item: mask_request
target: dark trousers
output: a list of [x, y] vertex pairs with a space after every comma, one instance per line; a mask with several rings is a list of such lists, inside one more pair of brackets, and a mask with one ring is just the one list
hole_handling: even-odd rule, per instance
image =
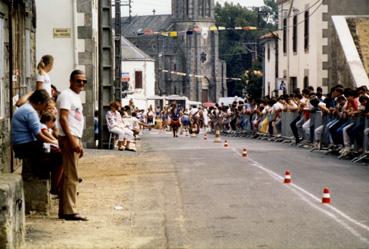
[[43, 167], [44, 165], [42, 164], [43, 144], [42, 142], [36, 140], [36, 141], [20, 144], [13, 145], [13, 149], [15, 153], [15, 157], [23, 160], [22, 175], [23, 180], [29, 180], [35, 177], [42, 179], [47, 179], [49, 176], [49, 172]]
[[300, 142], [300, 138], [299, 137], [297, 125], [296, 125], [299, 120], [300, 122], [301, 116], [300, 114], [298, 117], [293, 120], [290, 124], [290, 127], [295, 138], [296, 143], [299, 143]]
[[352, 127], [348, 133], [350, 137], [351, 144], [354, 144], [356, 140], [360, 148], [361, 147], [363, 143], [363, 135], [365, 127], [365, 119], [361, 117], [354, 123], [356, 124]]
[[330, 133], [334, 144], [336, 144], [336, 145], [340, 143], [343, 143], [342, 139], [340, 139], [338, 129], [346, 122], [341, 120], [339, 121], [334, 125], [330, 128], [329, 129], [329, 133]]

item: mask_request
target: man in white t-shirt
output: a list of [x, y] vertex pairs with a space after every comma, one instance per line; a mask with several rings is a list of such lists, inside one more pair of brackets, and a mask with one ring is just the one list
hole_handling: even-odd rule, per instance
[[58, 126], [60, 130], [59, 145], [63, 155], [63, 169], [64, 171], [62, 191], [59, 202], [59, 218], [67, 220], [76, 220], [87, 221], [87, 218], [80, 215], [76, 209], [77, 185], [79, 181], [77, 169], [78, 161], [83, 155], [83, 149], [81, 141], [83, 131], [84, 121], [82, 104], [79, 94], [84, 88], [85, 84], [87, 83], [85, 73], [79, 70], [74, 70], [70, 76], [70, 88], [63, 91], [59, 96], [57, 100], [57, 106], [59, 113]]

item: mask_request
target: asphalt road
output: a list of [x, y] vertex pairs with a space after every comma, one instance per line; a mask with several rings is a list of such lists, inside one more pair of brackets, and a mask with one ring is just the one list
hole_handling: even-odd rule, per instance
[[[175, 179], [167, 182], [165, 188], [167, 198], [165, 208], [165, 232], [168, 248], [305, 248], [369, 248], [369, 167], [355, 164], [316, 152], [312, 152], [288, 145], [244, 138], [221, 138], [228, 140], [229, 147], [224, 149], [223, 144], [215, 144], [211, 135], [206, 142], [201, 134], [196, 138], [186, 137], [172, 138], [169, 133], [164, 134], [154, 131], [144, 137], [144, 151], [168, 157], [175, 173]], [[330, 188], [332, 204], [321, 204], [322, 192], [325, 187]], [[284, 173], [288, 169], [292, 174], [292, 184], [283, 184]], [[248, 158], [241, 157], [242, 148], [248, 149]]]

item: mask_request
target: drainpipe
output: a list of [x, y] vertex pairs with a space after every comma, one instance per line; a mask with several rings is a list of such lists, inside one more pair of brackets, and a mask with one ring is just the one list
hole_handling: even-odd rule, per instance
[[[14, 1], [13, 0], [9, 0], [8, 9], [8, 22], [9, 50], [9, 116], [10, 120], [12, 119], [13, 115], [13, 100], [12, 102], [13, 94], [13, 44], [13, 23], [12, 18]], [[10, 169], [12, 173], [14, 172], [14, 168], [13, 153], [12, 149], [10, 149]]]
[[73, 52], [74, 50], [73, 59], [73, 64], [74, 69], [76, 69], [78, 65], [78, 32], [77, 21], [77, 0], [72, 0], [73, 16]]
[[[291, 0], [291, 1], [287, 17], [287, 25], [286, 29], [287, 35], [287, 70], [287, 87], [290, 88], [290, 53], [290, 37], [289, 39], [290, 33], [289, 31], [290, 29], [289, 25], [290, 21], [290, 17], [292, 12], [294, 1], [295, 0]], [[283, 12], [283, 3], [282, 5], [282, 14]], [[288, 90], [291, 91], [291, 89]]]

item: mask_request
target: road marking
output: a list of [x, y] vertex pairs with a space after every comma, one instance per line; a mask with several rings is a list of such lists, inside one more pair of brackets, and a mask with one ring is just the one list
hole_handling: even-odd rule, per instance
[[[317, 197], [310, 193], [306, 190], [293, 183], [288, 185], [283, 185], [288, 187], [304, 201], [312, 207], [333, 219], [356, 237], [360, 239], [363, 242], [369, 245], [369, 240], [363, 236], [347, 223], [347, 221], [369, 232], [369, 227], [362, 223], [352, 218], [343, 212], [336, 208], [331, 205], [323, 206], [326, 208], [331, 209], [331, 211], [325, 209], [321, 206], [316, 204], [318, 202], [320, 205], [321, 199]], [[247, 160], [253, 163], [251, 165], [262, 170], [272, 176], [276, 180], [281, 183], [284, 178], [283, 177], [254, 160], [249, 157], [246, 160]], [[234, 148], [233, 147], [232, 151], [237, 154], [238, 158], [245, 160], [242, 156], [243, 155]], [[314, 202], [306, 198], [307, 196], [314, 200]], [[341, 218], [337, 216], [338, 214]]]

